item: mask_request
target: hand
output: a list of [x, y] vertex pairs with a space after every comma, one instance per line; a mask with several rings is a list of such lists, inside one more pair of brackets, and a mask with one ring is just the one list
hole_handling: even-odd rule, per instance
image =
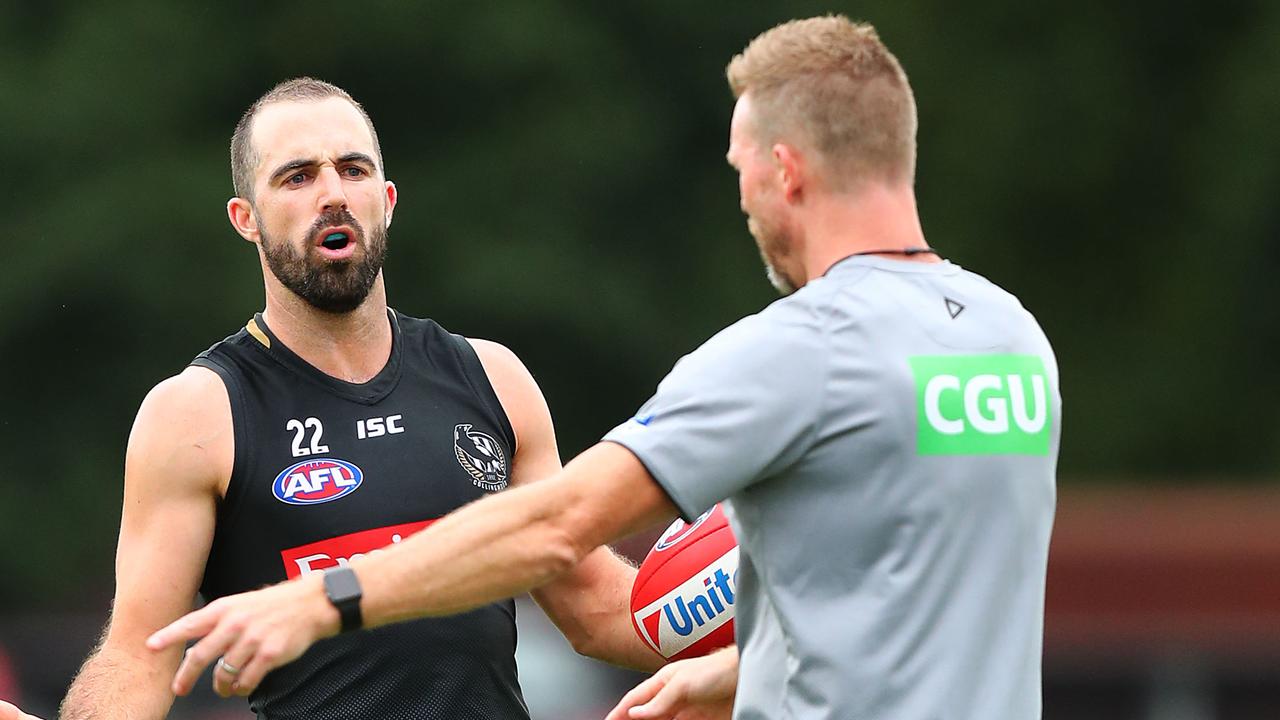
[[625, 695], [605, 720], [727, 720], [731, 717], [737, 681], [738, 654], [736, 647], [731, 646], [707, 656], [673, 663], [666, 666]]
[[0, 720], [42, 720], [35, 716], [24, 713], [17, 707], [7, 702], [0, 700]]
[[211, 663], [217, 662], [213, 677], [214, 690], [221, 696], [248, 695], [257, 687], [266, 673], [297, 658], [317, 640], [336, 634], [340, 627], [340, 616], [324, 594], [321, 575], [317, 573], [256, 591], [223, 597], [179, 619], [150, 636], [146, 644], [152, 651], [159, 651], [178, 643], [203, 638], [187, 651], [172, 683], [172, 691], [177, 695], [185, 695], [191, 690], [203, 669]]

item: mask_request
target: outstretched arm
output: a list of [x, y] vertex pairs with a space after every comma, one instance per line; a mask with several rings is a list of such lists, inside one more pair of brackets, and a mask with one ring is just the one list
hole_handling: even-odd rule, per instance
[[[460, 509], [394, 547], [350, 562], [364, 590], [362, 606], [365, 628], [416, 618], [458, 613], [538, 587], [566, 573], [598, 546], [675, 516], [675, 507], [631, 451], [606, 441], [583, 453], [552, 478], [490, 496]], [[261, 590], [222, 598], [155, 633], [147, 642], [152, 651], [165, 652], [190, 639], [205, 638], [190, 649], [174, 680], [174, 692], [188, 693], [204, 666], [221, 656], [240, 668], [237, 692], [249, 693], [268, 671], [297, 657], [316, 640], [339, 632], [338, 615], [324, 595], [321, 576], [313, 574]]]
[[165, 716], [174, 699], [168, 685], [181, 657], [181, 646], [159, 653], [150, 652], [144, 645], [147, 635], [191, 609], [212, 540], [220, 472], [230, 473], [230, 408], [222, 382], [210, 371], [192, 368], [154, 388], [142, 405], [131, 434], [126, 458], [124, 500], [116, 563], [116, 589], [111, 618], [100, 643], [81, 668], [60, 708], [63, 720], [157, 720]]

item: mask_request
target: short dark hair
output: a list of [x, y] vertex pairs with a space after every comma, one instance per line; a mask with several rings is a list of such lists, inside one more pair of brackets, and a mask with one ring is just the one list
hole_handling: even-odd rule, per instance
[[281, 82], [255, 101], [245, 112], [238, 122], [232, 136], [230, 148], [232, 180], [235, 196], [253, 200], [253, 175], [258, 159], [252, 145], [251, 132], [252, 123], [258, 112], [265, 106], [272, 103], [294, 101], [312, 102], [338, 96], [353, 105], [364, 119], [371, 134], [378, 168], [385, 173], [378, 136], [370, 117], [361, 105], [344, 90], [332, 84], [309, 77], [300, 77]]

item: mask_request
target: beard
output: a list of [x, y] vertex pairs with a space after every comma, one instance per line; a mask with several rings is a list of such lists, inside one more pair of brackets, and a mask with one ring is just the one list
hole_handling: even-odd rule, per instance
[[781, 295], [786, 296], [795, 292], [798, 288], [797, 284], [790, 278], [782, 268], [782, 259], [789, 255], [793, 245], [789, 233], [780, 225], [764, 220], [758, 216], [753, 215], [748, 217], [748, 230], [755, 239], [766, 270], [766, 276], [770, 283]]
[[[325, 213], [317, 218], [307, 233], [301, 252], [287, 240], [276, 242], [269, 237], [265, 228], [261, 229], [263, 251], [268, 266], [274, 276], [288, 289], [316, 309], [331, 314], [344, 314], [353, 311], [363, 303], [383, 266], [387, 250], [387, 229], [377, 224], [367, 236], [362, 226], [345, 208]], [[327, 260], [316, 250], [318, 234], [326, 227], [349, 225], [353, 236], [347, 241], [359, 244], [363, 250], [344, 260]]]

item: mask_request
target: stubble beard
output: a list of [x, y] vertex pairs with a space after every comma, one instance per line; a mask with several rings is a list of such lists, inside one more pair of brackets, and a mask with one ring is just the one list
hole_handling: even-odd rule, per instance
[[781, 268], [781, 259], [789, 254], [792, 244], [788, 234], [782, 227], [762, 220], [756, 216], [749, 216], [748, 221], [748, 229], [755, 240], [765, 268], [768, 281], [781, 295], [788, 296], [798, 289], [796, 285]]
[[[274, 276], [289, 290], [316, 309], [329, 314], [347, 314], [358, 308], [368, 296], [385, 260], [387, 249], [387, 229], [377, 223], [367, 235], [359, 222], [346, 209], [321, 214], [308, 231], [300, 252], [295, 244], [286, 240], [274, 241], [262, 227], [262, 247], [268, 267]], [[334, 261], [324, 258], [317, 248], [317, 236], [324, 228], [343, 225], [351, 227], [353, 236], [348, 240], [361, 246], [351, 259]]]

